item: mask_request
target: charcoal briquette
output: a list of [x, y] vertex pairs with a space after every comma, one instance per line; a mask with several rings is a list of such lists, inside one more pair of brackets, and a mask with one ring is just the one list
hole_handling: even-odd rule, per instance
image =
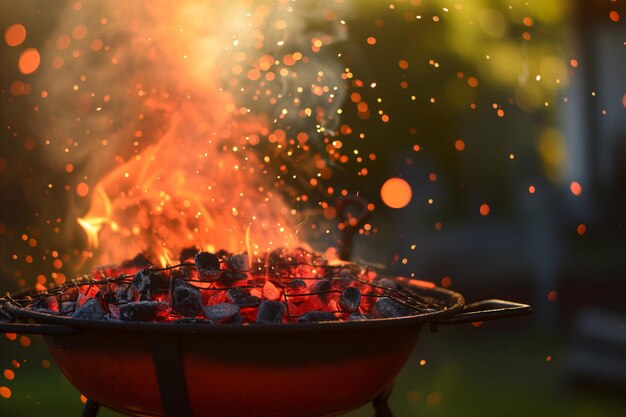
[[121, 263], [120, 267], [125, 268], [147, 268], [153, 265], [152, 264], [146, 255], [142, 253], [137, 255], [132, 259], [126, 260]]
[[247, 272], [248, 270], [248, 255], [245, 253], [233, 255], [227, 258], [226, 261], [228, 268], [236, 271]]
[[194, 246], [190, 246], [192, 247], [186, 247], [181, 250], [179, 256], [179, 260], [181, 263], [187, 260], [191, 259], [195, 257], [195, 255], [199, 253], [199, 249]]
[[151, 300], [155, 295], [164, 294], [169, 291], [170, 281], [164, 272], [147, 269], [142, 269], [136, 273], [131, 282], [131, 286], [139, 295], [139, 299], [143, 301], [146, 300]]
[[276, 301], [266, 300], [260, 304], [258, 309], [256, 323], [280, 323], [286, 309], [284, 303]]
[[61, 314], [65, 314], [72, 313], [76, 308], [76, 304], [78, 304], [74, 301], [65, 301], [67, 302], [62, 302], [60, 305], [60, 312]]
[[77, 319], [94, 320], [102, 320], [107, 313], [102, 305], [101, 301], [97, 298], [92, 298], [87, 301], [81, 306], [77, 308], [72, 317]]
[[204, 307], [204, 311], [206, 318], [216, 323], [226, 323], [231, 322], [239, 316], [240, 309], [237, 305], [229, 303], [222, 303]]
[[218, 283], [224, 286], [229, 286], [239, 281], [244, 280], [248, 278], [248, 273], [236, 270], [224, 270], [219, 276]]
[[361, 298], [361, 294], [359, 289], [355, 287], [346, 287], [343, 291], [339, 299], [339, 305], [344, 312], [352, 313], [356, 311], [359, 307]]
[[287, 293], [289, 301], [297, 305], [303, 303], [309, 297], [297, 295], [300, 294], [305, 294], [309, 291], [306, 282], [301, 279], [292, 279], [288, 285], [288, 289]]
[[380, 297], [376, 302], [372, 310], [372, 314], [377, 318], [392, 318], [406, 316], [411, 314], [412, 310], [408, 307], [388, 297]]
[[366, 315], [355, 313], [355, 314], [351, 314], [349, 317], [349, 321], [363, 321], [368, 319]]
[[119, 285], [115, 290], [115, 297], [116, 303], [120, 303], [129, 302], [134, 300], [134, 291], [132, 286]]
[[180, 279], [176, 279], [172, 281], [172, 289], [171, 293], [172, 299], [172, 308], [176, 314], [184, 316], [196, 316], [202, 314], [202, 295], [199, 289], [192, 285]]
[[252, 307], [259, 306], [262, 300], [259, 298], [252, 295], [246, 290], [239, 287], [234, 287], [227, 290], [226, 295], [227, 299], [232, 303], [237, 305], [241, 307]]
[[212, 253], [208, 252], [199, 252], [194, 256], [194, 261], [196, 265], [200, 279], [206, 281], [215, 281], [218, 279], [220, 271], [220, 262], [218, 256]]
[[315, 293], [321, 293], [317, 295], [324, 304], [328, 303], [330, 297], [331, 283], [330, 279], [325, 278], [320, 280], [315, 283], [311, 291]]
[[317, 322], [332, 321], [336, 321], [339, 319], [331, 312], [327, 312], [315, 310], [316, 311], [311, 311], [306, 313], [299, 318], [297, 322]]
[[134, 302], [119, 306], [120, 320], [127, 321], [133, 321], [150, 322], [155, 320], [159, 317], [165, 317], [171, 310], [169, 304], [161, 301], [140, 301], [138, 302]]

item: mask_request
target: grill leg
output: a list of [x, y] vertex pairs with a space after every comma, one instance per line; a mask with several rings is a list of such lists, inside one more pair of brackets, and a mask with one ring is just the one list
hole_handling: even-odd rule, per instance
[[101, 405], [90, 400], [87, 400], [83, 408], [82, 412], [81, 417], [96, 417], [98, 413], [100, 406]]
[[164, 417], [191, 417], [191, 413], [186, 385], [182, 358], [178, 338], [175, 333], [161, 335], [151, 341], [153, 358], [154, 362], [159, 390], [164, 413]]
[[375, 417], [393, 417], [393, 414], [388, 404], [388, 400], [392, 390], [393, 386], [390, 386], [380, 393], [372, 402], [375, 412]]

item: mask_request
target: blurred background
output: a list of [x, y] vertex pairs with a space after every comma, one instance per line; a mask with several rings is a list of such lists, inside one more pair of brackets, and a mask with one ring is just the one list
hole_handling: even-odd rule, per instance
[[[469, 302], [498, 297], [532, 304], [535, 310], [531, 317], [442, 328], [437, 334], [423, 333], [414, 356], [399, 376], [390, 404], [397, 416], [560, 416], [619, 416], [626, 407], [626, 230], [626, 30], [623, 0], [572, 1], [562, 0], [488, 0], [324, 1], [299, 1], [183, 2], [179, 7], [208, 7], [233, 14], [262, 15], [268, 24], [262, 38], [279, 46], [272, 49], [254, 44], [246, 57], [219, 53], [210, 67], [196, 61], [199, 81], [220, 70], [213, 87], [230, 93], [234, 104], [257, 118], [264, 127], [247, 149], [263, 163], [284, 206], [303, 214], [302, 240], [321, 252], [338, 245], [346, 225], [337, 219], [337, 197], [356, 194], [369, 203], [370, 218], [355, 233], [353, 260], [375, 266], [383, 273], [413, 276], [461, 292]], [[165, 42], [189, 27], [211, 40], [226, 20], [207, 18], [199, 23], [182, 19], [163, 29], [171, 9], [160, 2], [118, 9], [118, 2], [1, 1], [0, 70], [0, 291], [57, 285], [99, 263], [99, 256], [76, 221], [94, 207], [94, 190], [107, 173], [158, 140], [169, 121], [170, 108], [192, 99], [201, 111], [215, 101], [182, 79], [179, 51]], [[11, 416], [78, 414], [84, 399], [62, 376], [39, 337], [0, 336], [0, 414]], [[262, 62], [266, 56], [281, 84], [266, 75], [260, 88], [250, 62]], [[306, 91], [302, 92], [288, 76], [294, 67]], [[373, 416], [368, 405], [349, 416]], [[158, 105], [146, 104], [145, 95], [159, 95]], [[158, 43], [152, 52], [143, 49], [146, 41]], [[267, 100], [253, 91], [267, 87]]]

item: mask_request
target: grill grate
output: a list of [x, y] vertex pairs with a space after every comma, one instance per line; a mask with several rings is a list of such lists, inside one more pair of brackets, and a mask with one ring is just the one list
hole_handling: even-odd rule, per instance
[[[293, 308], [295, 299], [301, 300], [312, 297], [328, 297], [336, 300], [347, 286], [359, 288], [361, 295], [361, 305], [369, 306], [358, 310], [371, 319], [371, 307], [377, 300], [385, 297], [406, 308], [404, 315], [416, 315], [432, 313], [448, 308], [447, 300], [432, 297], [429, 293], [420, 294], [414, 286], [402, 285], [396, 280], [375, 278], [375, 274], [371, 269], [348, 263], [337, 265], [325, 265], [315, 268], [315, 276], [302, 276], [297, 273], [300, 267], [312, 268], [311, 263], [292, 262], [287, 266], [283, 265], [279, 268], [256, 265], [251, 269], [255, 272], [247, 273], [247, 279], [227, 286], [199, 279], [196, 264], [191, 262], [183, 262], [173, 266], [141, 268], [124, 265], [116, 267], [100, 267], [91, 275], [84, 275], [65, 284], [39, 292], [26, 292], [7, 298], [22, 308], [68, 317], [73, 315], [75, 308], [58, 311], [45, 310], [45, 302], [50, 303], [52, 296], [58, 304], [79, 294], [100, 294], [119, 308], [134, 300], [113, 300], [116, 291], [130, 291], [135, 273], [141, 269], [147, 271], [165, 273], [172, 278], [179, 270], [178, 278], [208, 294], [224, 293], [235, 287], [245, 291], [261, 291], [268, 280], [281, 292], [280, 299], [285, 305], [285, 318], [287, 322], [295, 322], [306, 313]], [[329, 304], [325, 311], [332, 313], [338, 320], [347, 316], [335, 302]], [[288, 285], [296, 278], [307, 283], [305, 291], [294, 292]], [[175, 321], [183, 317], [172, 312], [165, 318], [158, 321]], [[319, 289], [317, 284], [326, 281], [328, 289]], [[398, 280], [410, 281], [403, 278]]]

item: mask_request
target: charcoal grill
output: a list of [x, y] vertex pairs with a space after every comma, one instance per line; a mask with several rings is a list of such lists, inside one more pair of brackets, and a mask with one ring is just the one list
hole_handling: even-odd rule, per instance
[[85, 320], [51, 314], [27, 308], [34, 300], [79, 285], [108, 285], [128, 277], [94, 281], [82, 280], [42, 293], [28, 291], [11, 295], [0, 301], [5, 318], [16, 318], [16, 323], [0, 323], [0, 332], [40, 334], [59, 367], [73, 385], [88, 398], [82, 417], [95, 417], [101, 405], [130, 416], [199, 417], [204, 416], [275, 417], [296, 415], [306, 417], [340, 415], [372, 401], [376, 417], [391, 417], [392, 413], [387, 403], [394, 379], [412, 352], [421, 328], [428, 324], [433, 331], [440, 325], [481, 321], [521, 315], [530, 312], [530, 306], [501, 300], [488, 300], [468, 305], [459, 293], [404, 278], [394, 279], [400, 286], [398, 290], [386, 290], [376, 296], [392, 297], [408, 304], [415, 303], [425, 306], [420, 313], [409, 316], [351, 321], [274, 324], [220, 324], [173, 322], [136, 322]]

